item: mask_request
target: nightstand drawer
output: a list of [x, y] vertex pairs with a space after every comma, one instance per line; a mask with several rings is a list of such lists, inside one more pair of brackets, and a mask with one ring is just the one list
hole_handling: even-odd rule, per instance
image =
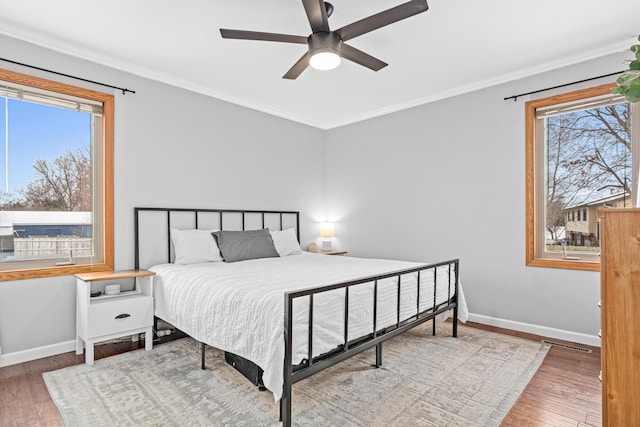
[[89, 338], [93, 338], [122, 332], [152, 326], [153, 322], [153, 297], [145, 295], [119, 299], [105, 300], [90, 306], [88, 316], [89, 318], [87, 334]]

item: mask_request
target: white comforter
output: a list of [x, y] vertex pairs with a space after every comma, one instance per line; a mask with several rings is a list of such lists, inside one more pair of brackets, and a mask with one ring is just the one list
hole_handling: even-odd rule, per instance
[[[264, 385], [279, 399], [282, 393], [284, 350], [284, 292], [310, 288], [413, 267], [421, 264], [398, 261], [329, 256], [304, 253], [287, 257], [258, 259], [233, 263], [215, 262], [186, 265], [162, 264], [149, 268], [158, 274], [154, 280], [155, 314], [196, 339], [220, 349], [234, 353], [252, 361], [262, 368]], [[318, 355], [331, 350], [344, 342], [344, 289], [314, 296], [313, 355]], [[351, 289], [349, 295], [349, 340], [360, 337], [373, 332], [373, 284], [367, 283]], [[378, 283], [378, 306], [377, 329], [394, 324], [397, 320], [397, 279], [388, 279]], [[307, 340], [308, 296], [294, 301], [293, 363], [299, 363], [308, 356]], [[401, 318], [405, 319], [416, 314], [416, 273], [401, 277]], [[420, 311], [426, 310], [433, 305], [433, 271], [421, 272]], [[446, 285], [447, 272], [445, 267], [439, 269], [436, 302], [440, 303], [446, 300], [448, 291]], [[463, 295], [460, 288], [458, 303], [460, 320], [465, 321], [468, 313]]]

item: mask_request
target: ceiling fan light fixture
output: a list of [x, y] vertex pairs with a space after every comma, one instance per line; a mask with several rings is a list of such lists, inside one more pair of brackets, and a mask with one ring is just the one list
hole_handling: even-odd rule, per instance
[[310, 53], [309, 64], [312, 68], [319, 70], [330, 70], [339, 66], [341, 61], [340, 49], [342, 41], [338, 34], [329, 32], [316, 32], [308, 37], [309, 55]]
[[220, 29], [221, 37], [226, 38], [304, 44], [308, 44], [308, 49], [282, 77], [289, 80], [295, 80], [308, 66], [321, 70], [328, 70], [336, 68], [340, 63], [342, 57], [377, 72], [388, 64], [345, 43], [354, 38], [410, 17], [428, 10], [427, 0], [410, 0], [391, 8], [344, 26], [336, 30], [331, 30], [327, 19], [333, 13], [333, 5], [322, 0], [301, 0], [312, 31], [308, 37], [294, 35], [230, 29]]
[[332, 49], [328, 49], [326, 50], [319, 50], [313, 53], [310, 58], [310, 64], [312, 68], [319, 70], [330, 70], [334, 69], [340, 65], [341, 59], [340, 55]]

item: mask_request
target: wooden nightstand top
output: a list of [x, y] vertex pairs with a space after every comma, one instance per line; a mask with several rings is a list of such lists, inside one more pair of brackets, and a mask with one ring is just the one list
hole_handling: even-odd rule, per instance
[[91, 282], [95, 281], [120, 279], [140, 277], [148, 276], [152, 276], [156, 274], [155, 272], [138, 269], [135, 270], [110, 271], [98, 272], [94, 272], [74, 274], [76, 275], [74, 276], [86, 282]]
[[316, 252], [315, 253], [327, 255], [342, 255], [347, 254], [347, 251], [334, 250], [326, 251], [319, 250]]

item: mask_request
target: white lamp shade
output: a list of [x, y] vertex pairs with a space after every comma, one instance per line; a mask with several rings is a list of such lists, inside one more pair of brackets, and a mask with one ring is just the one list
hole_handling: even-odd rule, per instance
[[321, 224], [320, 229], [320, 237], [324, 237], [326, 238], [330, 237], [334, 237], [334, 224], [330, 222], [325, 222]]
[[335, 68], [339, 66], [341, 60], [340, 56], [336, 53], [332, 51], [321, 51], [313, 54], [310, 59], [310, 64], [314, 69], [321, 70], [330, 70]]

